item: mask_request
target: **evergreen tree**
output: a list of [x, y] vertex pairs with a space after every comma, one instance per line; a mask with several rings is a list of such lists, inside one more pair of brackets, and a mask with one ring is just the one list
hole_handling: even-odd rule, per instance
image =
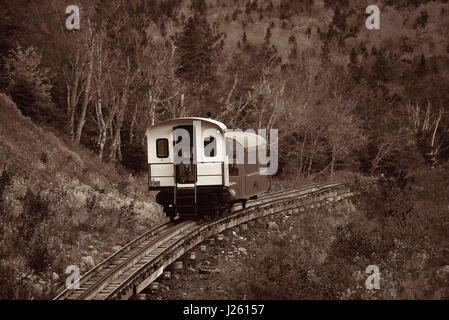
[[242, 38], [242, 42], [244, 49], [247, 45], [247, 35], [245, 31], [244, 30]]
[[415, 71], [415, 74], [419, 77], [423, 77], [427, 74], [427, 70], [426, 61], [424, 56], [422, 52], [420, 59], [420, 60], [417, 67]]
[[207, 11], [207, 5], [205, 1], [206, 0], [192, 0], [191, 8], [193, 12], [197, 13], [201, 15], [205, 15]]
[[264, 42], [269, 43], [271, 39], [272, 34], [271, 31], [270, 27], [268, 27], [265, 34]]
[[345, 13], [341, 11], [339, 6], [337, 6], [334, 12], [333, 21], [332, 21], [335, 26], [341, 31], [345, 31], [347, 26], [346, 23], [346, 15]]
[[352, 64], [356, 64], [354, 65], [358, 64], [358, 55], [356, 50], [354, 49], [356, 48], [352, 48], [350, 56], [350, 63]]
[[359, 51], [361, 54], [365, 54], [367, 52], [367, 48], [365, 42], [363, 41], [361, 41], [359, 47]]
[[160, 19], [162, 20], [160, 26], [161, 35], [164, 37], [165, 37], [167, 33], [166, 30], [166, 26], [164, 20], [165, 19]]
[[238, 17], [238, 10], [236, 10], [233, 12], [232, 19], [234, 21], [236, 21]]
[[[375, 62], [374, 63], [372, 67], [372, 73], [374, 77], [375, 80], [382, 81], [386, 81], [387, 79], [387, 73], [388, 69], [387, 67], [387, 63], [382, 53], [380, 51], [376, 56]], [[375, 49], [375, 47], [372, 48]]]
[[435, 55], [433, 56], [432, 57], [430, 61], [430, 72], [434, 74], [438, 74], [439, 72], [437, 60], [437, 59]]
[[325, 41], [324, 39], [323, 44], [321, 48], [321, 52], [320, 55], [322, 59], [324, 62], [328, 62], [330, 59], [330, 48], [329, 43], [326, 39]]
[[222, 49], [219, 41], [222, 36], [216, 29], [211, 28], [206, 19], [197, 15], [192, 16], [194, 17], [190, 17], [184, 28], [183, 32], [175, 38], [175, 43], [178, 49], [178, 67], [176, 71], [177, 76], [187, 81], [198, 82], [208, 81], [214, 78], [215, 74], [214, 61]]
[[5, 92], [9, 94], [25, 116], [30, 116], [33, 120], [42, 121], [44, 117], [50, 113], [49, 108], [54, 106], [51, 104], [52, 98], [51, 93], [52, 85], [50, 81], [50, 70], [43, 66], [43, 58], [41, 53], [33, 47], [25, 49], [19, 44], [16, 49], [11, 50], [9, 56], [4, 59], [4, 65], [5, 75], [8, 85]]
[[426, 24], [427, 24], [428, 18], [429, 17], [427, 11], [421, 11], [420, 16], [416, 19], [415, 24], [420, 27], [423, 28], [425, 28]]
[[289, 44], [296, 45], [297, 41], [296, 42], [296, 37], [292, 34], [289, 38], [288, 40]]

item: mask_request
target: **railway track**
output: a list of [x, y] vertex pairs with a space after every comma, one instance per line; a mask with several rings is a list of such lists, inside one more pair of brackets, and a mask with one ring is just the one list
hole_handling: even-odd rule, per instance
[[[164, 269], [185, 253], [209, 237], [225, 230], [254, 219], [260, 218], [281, 212], [287, 212], [287, 214], [297, 214], [305, 209], [337, 202], [353, 195], [348, 184], [344, 183], [317, 183], [301, 187], [284, 190], [261, 196], [256, 200], [249, 201], [245, 209], [236, 207], [233, 212], [217, 220], [202, 222], [177, 220], [160, 225], [148, 231], [132, 241], [93, 268], [81, 277], [78, 282], [74, 283], [59, 294], [54, 300], [70, 299], [75, 300], [97, 299], [95, 300], [127, 299], [140, 292], [163, 273]], [[362, 183], [372, 183], [378, 179], [366, 179]]]

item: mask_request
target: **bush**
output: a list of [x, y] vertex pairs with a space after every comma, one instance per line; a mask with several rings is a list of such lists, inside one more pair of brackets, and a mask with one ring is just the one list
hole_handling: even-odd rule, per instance
[[[231, 284], [232, 290], [238, 298], [246, 294], [249, 299], [449, 299], [449, 200], [447, 196], [449, 189], [449, 170], [442, 168], [433, 170], [423, 169], [412, 172], [406, 181], [400, 177], [386, 179], [375, 185], [354, 187], [359, 194], [352, 199], [357, 207], [356, 212], [347, 212], [346, 218], [342, 218], [337, 209], [330, 213], [323, 211], [305, 213], [292, 227], [292, 231], [274, 234], [261, 240], [255, 245], [256, 251], [245, 263], [243, 270], [233, 275], [235, 279]], [[380, 270], [380, 290], [366, 290], [365, 283], [368, 276], [365, 271], [369, 265], [377, 265]]]
[[9, 56], [4, 59], [4, 65], [5, 73], [8, 83], [6, 91], [12, 98], [19, 107], [23, 114], [30, 117], [35, 120], [42, 121], [45, 116], [51, 116], [53, 107], [50, 90], [53, 88], [50, 82], [49, 69], [42, 67], [42, 55], [37, 49], [31, 46], [25, 49], [18, 43], [16, 49], [11, 50]]
[[38, 274], [42, 272], [47, 270], [51, 263], [52, 259], [48, 249], [47, 243], [48, 241], [45, 236], [40, 234], [33, 238], [33, 239], [29, 244], [29, 248], [26, 255], [27, 257], [28, 266]]
[[18, 228], [19, 234], [22, 240], [26, 244], [31, 239], [35, 232], [38, 225], [46, 219], [50, 215], [49, 209], [49, 205], [48, 200], [43, 197], [40, 193], [35, 194], [29, 189], [22, 199], [23, 203], [23, 209], [20, 218], [21, 224]]

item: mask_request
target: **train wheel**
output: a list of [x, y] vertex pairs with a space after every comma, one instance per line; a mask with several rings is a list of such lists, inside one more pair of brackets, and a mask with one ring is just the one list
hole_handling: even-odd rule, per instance
[[170, 216], [170, 221], [173, 222], [174, 222], [175, 218], [175, 216]]

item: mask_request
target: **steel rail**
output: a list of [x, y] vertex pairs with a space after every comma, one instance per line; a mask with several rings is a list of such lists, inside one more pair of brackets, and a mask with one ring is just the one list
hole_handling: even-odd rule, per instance
[[[232, 214], [211, 222], [205, 223], [188, 233], [167, 247], [130, 273], [128, 277], [124, 278], [120, 284], [116, 284], [111, 288], [115, 287], [110, 293], [102, 296], [101, 299], [126, 299], [139, 292], [150, 283], [159, 277], [165, 268], [186, 252], [194, 247], [210, 236], [247, 221], [287, 210], [291, 213], [291, 208], [282, 207], [278, 205], [275, 212], [273, 202], [280, 203], [289, 197], [263, 202], [261, 205], [236, 211]], [[349, 184], [337, 183], [323, 184], [320, 189], [303, 193], [309, 196], [315, 195], [319, 196], [319, 200], [310, 201], [306, 203], [300, 199], [301, 204], [297, 203], [295, 208], [298, 208], [298, 204], [301, 206], [313, 205], [328, 199], [323, 196], [326, 192], [330, 192], [329, 198], [340, 200], [353, 195], [350, 190], [343, 190]], [[267, 211], [262, 210], [261, 206], [271, 208]], [[307, 187], [302, 189], [307, 192]]]
[[[207, 238], [213, 235], [248, 221], [284, 211], [288, 211], [288, 214], [297, 213], [307, 207], [319, 206], [324, 202], [328, 203], [335, 202], [353, 195], [349, 188], [353, 183], [331, 182], [329, 183], [316, 183], [262, 195], [258, 199], [249, 201], [246, 209], [238, 209], [219, 219], [198, 224], [197, 222], [183, 222], [181, 227], [175, 228], [182, 221], [169, 222], [152, 229], [132, 241], [93, 268], [80, 279], [79, 283], [89, 287], [73, 291], [74, 283], [54, 299], [113, 299], [128, 298], [139, 292], [160, 276], [165, 268], [186, 252]], [[360, 180], [361, 183], [377, 182], [377, 178]], [[131, 255], [123, 257], [130, 251]], [[95, 280], [89, 284], [89, 279]], [[100, 272], [107, 268], [105, 273]]]
[[110, 282], [114, 280], [131, 267], [142, 257], [173, 237], [184, 230], [193, 226], [197, 225], [197, 221], [183, 221], [172, 227], [165, 230], [161, 233], [159, 233], [154, 236], [141, 248], [137, 247], [137, 251], [128, 257], [124, 257], [124, 261], [120, 262], [116, 265], [113, 264], [112, 268], [98, 279], [95, 283], [82, 292], [77, 298], [83, 300], [92, 298], [97, 294]]
[[54, 298], [54, 300], [64, 299], [73, 294], [76, 287], [80, 287], [92, 277], [96, 273], [106, 268], [115, 259], [129, 251], [134, 247], [138, 246], [142, 242], [147, 238], [153, 236], [158, 233], [178, 224], [182, 220], [178, 219], [173, 222], [167, 222], [157, 226], [144, 233], [131, 241], [112, 254], [100, 263], [96, 265], [86, 273], [78, 280], [73, 282], [73, 283]]

